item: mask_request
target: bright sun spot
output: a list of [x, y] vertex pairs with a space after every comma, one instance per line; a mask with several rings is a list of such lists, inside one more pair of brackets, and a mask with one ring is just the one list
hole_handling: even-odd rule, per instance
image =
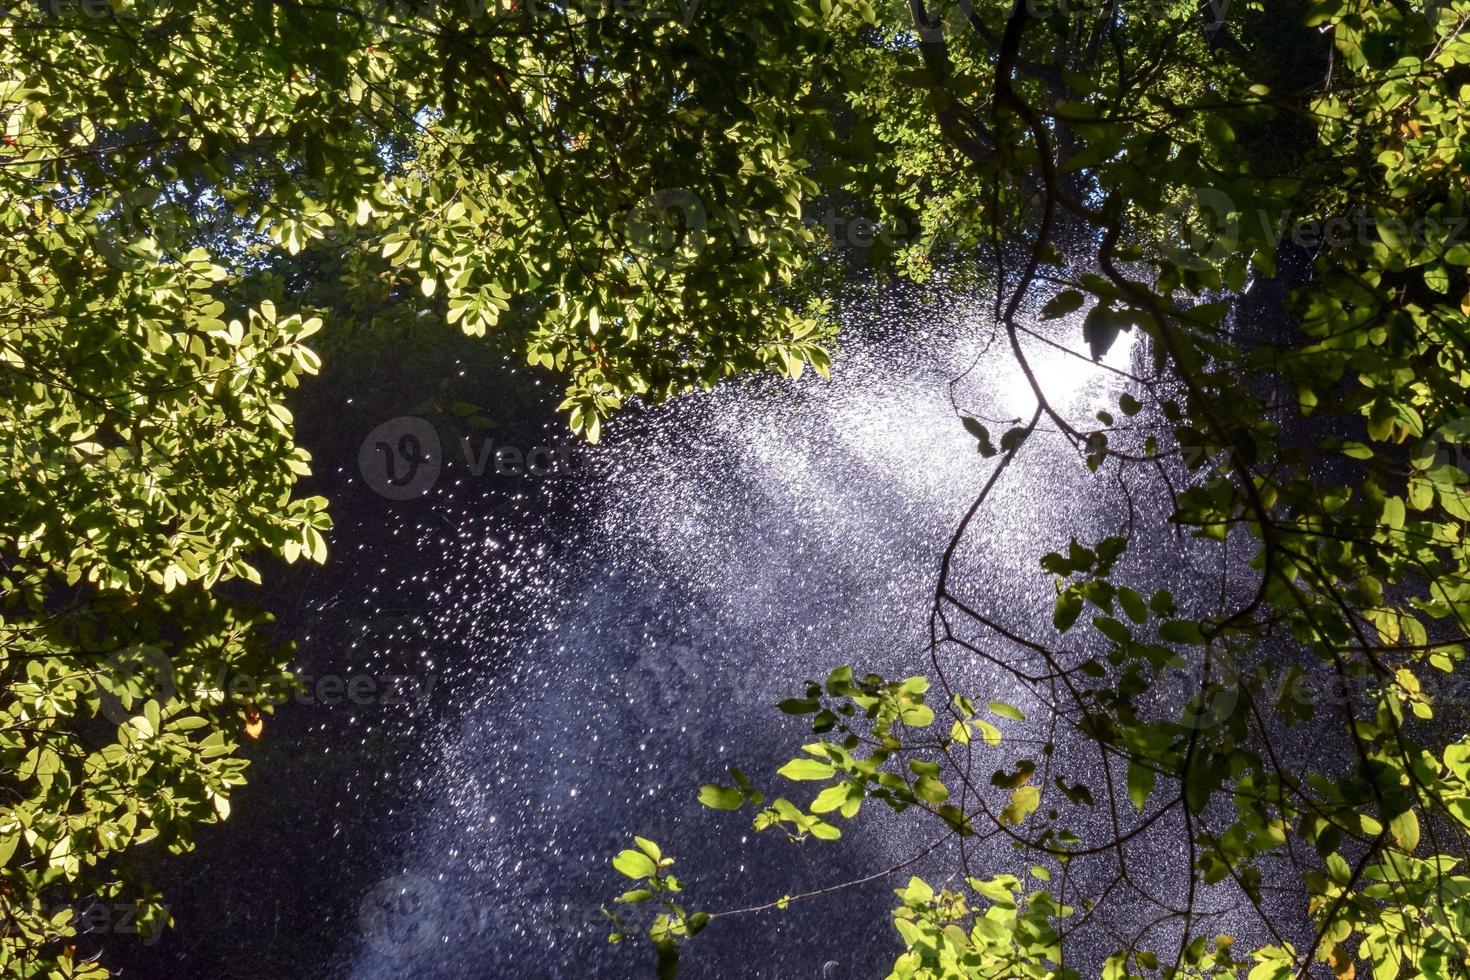
[[[1093, 410], [1092, 402], [1104, 400], [1107, 392], [1120, 387], [1127, 380], [1113, 371], [1130, 372], [1135, 333], [1123, 332], [1098, 364], [1092, 361], [1081, 338], [1081, 317], [1062, 321], [1053, 339], [1067, 351], [1032, 337], [1023, 337], [1022, 347], [1040, 388], [1053, 408], [1064, 414]], [[1013, 361], [1006, 365], [998, 399], [1006, 415], [1018, 418], [1028, 416], [1036, 407], [1035, 394], [1023, 371]], [[1009, 349], [1004, 352], [1010, 361]]]

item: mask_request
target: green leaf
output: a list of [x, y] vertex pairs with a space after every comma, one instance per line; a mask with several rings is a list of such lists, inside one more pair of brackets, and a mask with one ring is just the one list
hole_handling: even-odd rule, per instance
[[935, 893], [932, 887], [922, 879], [915, 876], [911, 878], [906, 887], [894, 890], [906, 904], [916, 907], [926, 906], [934, 901]]
[[1080, 783], [1070, 787], [1060, 775], [1054, 778], [1054, 783], [1063, 794], [1074, 804], [1090, 806], [1096, 805], [1093, 795], [1088, 785]]
[[1051, 320], [1065, 316], [1081, 308], [1084, 301], [1084, 295], [1079, 291], [1072, 289], [1067, 289], [1057, 294], [1043, 306], [1041, 316], [1042, 320]]
[[1418, 846], [1420, 839], [1420, 824], [1416, 813], [1411, 809], [1403, 812], [1391, 820], [1389, 824], [1389, 831], [1402, 849], [1406, 852], [1412, 853]]
[[1161, 638], [1166, 641], [1183, 644], [1194, 645], [1201, 645], [1205, 643], [1205, 638], [1198, 623], [1186, 620], [1176, 620], [1161, 624], [1158, 631]]
[[975, 832], [971, 819], [961, 810], [952, 804], [945, 803], [939, 806], [936, 812], [945, 822], [962, 837], [974, 836]]
[[915, 782], [915, 793], [919, 799], [936, 804], [945, 802], [949, 797], [949, 792], [946, 786], [939, 780], [931, 776], [922, 776]]
[[[988, 459], [998, 455], [999, 451], [992, 442], [987, 428], [976, 421], [973, 426], [967, 424], [966, 426], [977, 439], [977, 447], [981, 456]], [[967, 418], [966, 423], [975, 421]]]
[[988, 709], [997, 716], [1018, 721], [1026, 721], [1026, 716], [1021, 710], [1004, 701], [995, 700], [988, 703]]
[[1147, 800], [1154, 788], [1157, 774], [1153, 769], [1130, 760], [1127, 774], [1128, 794], [1131, 801], [1137, 810], [1142, 813], [1145, 809]]
[[656, 873], [657, 867], [654, 861], [641, 851], [625, 849], [612, 859], [611, 864], [615, 870], [627, 877], [636, 880], [640, 880], [653, 877]]
[[1117, 591], [1117, 597], [1123, 610], [1130, 620], [1136, 624], [1143, 624], [1148, 618], [1148, 610], [1140, 595], [1134, 589], [1123, 587]]
[[672, 940], [665, 940], [655, 944], [657, 957], [656, 966], [656, 974], [657, 980], [676, 980], [679, 968], [679, 952], [677, 943]]
[[1125, 625], [1112, 617], [1099, 615], [1093, 618], [1093, 625], [1108, 638], [1118, 644], [1126, 644], [1132, 640], [1132, 632]]
[[1006, 908], [1014, 908], [1016, 903], [1016, 893], [1019, 883], [1012, 875], [1001, 875], [991, 880], [969, 879], [968, 883], [975, 891], [999, 906]]
[[1112, 347], [1120, 333], [1120, 321], [1107, 306], [1100, 304], [1091, 309], [1084, 320], [1083, 335], [1088, 345], [1093, 361], [1100, 361]]
[[645, 889], [637, 889], [620, 894], [614, 901], [623, 904], [638, 904], [649, 900], [653, 898], [654, 894], [651, 890]]
[[1444, 754], [1444, 761], [1447, 767], [1462, 781], [1470, 782], [1470, 740], [1465, 740], [1446, 747]]
[[1000, 813], [1000, 819], [1003, 824], [1017, 825], [1023, 822], [1038, 807], [1040, 800], [1039, 790], [1035, 786], [1027, 785], [1017, 789], [1012, 793], [1010, 804]]
[[796, 781], [812, 781], [829, 779], [834, 773], [834, 768], [829, 764], [812, 759], [798, 758], [792, 760], [778, 770], [779, 774], [789, 780]]
[[935, 718], [934, 711], [925, 705], [906, 705], [900, 709], [900, 719], [906, 726], [918, 728], [926, 727], [934, 723]]
[[1069, 589], [1058, 594], [1054, 607], [1053, 618], [1054, 628], [1060, 632], [1065, 633], [1074, 625], [1082, 610], [1084, 604], [1082, 594]]
[[818, 814], [831, 812], [837, 810], [847, 802], [852, 790], [851, 784], [844, 782], [826, 788], [818, 795], [809, 808], [812, 813]]
[[1013, 452], [1019, 450], [1030, 435], [1030, 428], [1018, 426], [1010, 429], [1002, 435], [1000, 446], [1002, 452]]
[[1021, 759], [1016, 764], [1014, 771], [998, 771], [992, 775], [991, 780], [992, 784], [1002, 788], [1013, 789], [1030, 781], [1036, 770], [1036, 765], [1034, 761], [1029, 759]]
[[841, 832], [838, 828], [813, 817], [810, 823], [809, 831], [813, 837], [824, 840], [837, 840], [841, 838]]
[[841, 696], [849, 692], [854, 682], [852, 666], [845, 665], [835, 669], [829, 673], [825, 686], [828, 694], [835, 696]]

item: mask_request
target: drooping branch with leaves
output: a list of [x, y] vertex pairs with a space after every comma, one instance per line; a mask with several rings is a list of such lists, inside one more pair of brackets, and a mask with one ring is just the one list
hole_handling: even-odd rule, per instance
[[[1470, 45], [1470, 6], [1335, 2], [1299, 6], [1131, 5], [956, 4], [928, 10], [914, 0], [912, 27], [890, 26], [867, 54], [876, 83], [859, 96], [905, 138], [890, 145], [926, 213], [970, 215], [958, 258], [988, 270], [995, 324], [1035, 393], [1037, 412], [994, 438], [987, 421], [955, 406], [990, 468], [937, 568], [924, 675], [896, 681], [843, 668], [780, 707], [810, 719], [814, 738], [777, 776], [820, 789], [809, 803], [766, 796], [745, 773], [700, 791], [707, 807], [756, 810], [755, 829], [776, 828], [794, 842], [834, 840], [865, 805], [884, 804], [915, 822], [915, 841], [945, 827], [951, 873], [898, 888], [896, 977], [1249, 976], [1256, 980], [1370, 969], [1375, 977], [1470, 976], [1470, 741], [1454, 684], [1470, 619], [1467, 365], [1470, 289], [1461, 174]], [[1013, 623], [953, 560], [1014, 462], [1041, 438], [1061, 438], [1127, 505], [1119, 531], [1040, 558], [1057, 591], [1051, 623]], [[1130, 331], [1140, 352], [1116, 410], [1079, 423], [1054, 407], [1022, 343], [1065, 317], [1076, 323], [1085, 355], [1097, 360]], [[669, 973], [687, 936], [719, 926], [720, 912], [690, 916], [665, 871], [637, 874], [628, 850], [615, 868], [652, 886], [623, 895], [612, 913], [620, 937], [631, 934], [649, 898], [663, 899], [647, 931]], [[1166, 569], [1151, 515], [1221, 556], [1219, 585], [1180, 597], [1158, 585]], [[982, 666], [1020, 707], [959, 686]], [[1263, 313], [1254, 296], [1278, 285], [1291, 289], [1285, 310]], [[1285, 38], [1299, 46], [1288, 63], [1267, 57]], [[1014, 847], [998, 868], [994, 840]]]

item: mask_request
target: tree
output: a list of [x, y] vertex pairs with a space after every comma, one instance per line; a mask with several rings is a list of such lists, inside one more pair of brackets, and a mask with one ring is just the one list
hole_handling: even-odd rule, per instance
[[654, 400], [745, 370], [826, 371], [833, 319], [802, 279], [814, 233], [794, 219], [816, 187], [805, 153], [840, 151], [827, 108], [848, 82], [831, 58], [825, 4], [775, 0], [711, 5], [689, 21], [657, 9], [524, 2], [423, 5], [259, 0], [239, 9], [199, 2], [37, 0], [0, 7], [0, 223], [0, 385], [11, 472], [3, 487], [0, 779], [7, 796], [0, 808], [0, 964], [10, 976], [105, 976], [79, 936], [93, 904], [137, 901], [147, 929], [168, 920], [158, 896], [130, 870], [128, 857], [143, 845], [188, 849], [196, 824], [226, 817], [245, 763], [234, 755], [239, 732], [258, 737], [262, 714], [289, 691], [290, 650], [270, 643], [267, 620], [239, 600], [262, 559], [325, 559], [326, 501], [292, 497], [311, 461], [294, 442], [288, 394], [319, 362], [304, 342], [324, 324], [310, 310], [262, 299], [263, 270], [311, 250], [330, 294], [406, 299], [477, 336], [507, 321], [532, 361], [564, 375], [570, 424], [595, 442], [604, 418], [630, 396]]
[[278, 314], [268, 303], [247, 311], [219, 299], [226, 273], [202, 250], [171, 254], [147, 239], [113, 251], [91, 201], [72, 201], [11, 165], [0, 178], [6, 236], [0, 247], [0, 351], [8, 473], [0, 489], [3, 626], [0, 755], [6, 798], [0, 819], [5, 924], [0, 963], [9, 975], [101, 976], [100, 969], [72, 955], [78, 920], [95, 907], [137, 904], [136, 922], [150, 930], [167, 918], [155, 895], [112, 864], [114, 856], [151, 841], [178, 851], [191, 846], [193, 824], [225, 817], [245, 763], [233, 757], [238, 731], [254, 732], [262, 708], [230, 687], [236, 675], [284, 683], [289, 653], [267, 642], [263, 619], [210, 594], [215, 583], [237, 578], [259, 582], [250, 553], [262, 549], [291, 560], [325, 556], [323, 500], [291, 498], [296, 475], [307, 472], [308, 456], [293, 445], [285, 392], [317, 364], [303, 342], [321, 323]]
[[[882, 120], [893, 165], [914, 179], [908, 202], [930, 216], [966, 214], [960, 244], [991, 269], [997, 322], [1036, 391], [1037, 412], [995, 439], [981, 418], [962, 417], [991, 468], [940, 562], [930, 617], [932, 675], [893, 680], [845, 667], [780, 706], [810, 719], [814, 739], [777, 776], [821, 790], [805, 805], [767, 793], [743, 772], [699, 792], [706, 807], [755, 810], [754, 826], [800, 841], [836, 839], [869, 799], [913, 816], [917, 837], [942, 835], [888, 875], [947, 845], [954, 869], [944, 882], [908, 881], [893, 916], [901, 942], [892, 977], [1249, 976], [1254, 980], [1371, 968], [1375, 977], [1468, 975], [1470, 943], [1470, 743], [1452, 729], [1464, 710], [1445, 681], [1463, 661], [1470, 588], [1467, 572], [1467, 288], [1462, 165], [1469, 5], [1328, 1], [1308, 6], [957, 3], [930, 12], [914, 0], [908, 27], [891, 21], [860, 42], [872, 82], [859, 97]], [[952, 559], [998, 482], [1044, 424], [1072, 443], [1082, 464], [1163, 499], [1171, 523], [1227, 554], [1220, 605], [1184, 607], [1159, 581], [1137, 524], [1040, 559], [1058, 591], [1051, 625], [1011, 625], [959, 581]], [[1019, 342], [1042, 320], [1076, 316], [1089, 356], [1100, 358], [1125, 331], [1138, 333], [1149, 360], [1112, 410], [1082, 424], [1052, 407]], [[638, 886], [618, 898], [615, 939], [641, 932], [655, 944], [664, 976], [676, 971], [680, 944], [722, 916], [689, 910], [670, 858], [641, 838], [613, 866]], [[1295, 330], [1262, 339], [1249, 329], [1253, 287], [1273, 279], [1291, 284]], [[955, 659], [983, 661], [1028, 692], [1026, 710], [954, 684]], [[1142, 851], [1180, 856], [1184, 901], [1158, 896], [1139, 878]], [[1283, 736], [1338, 739], [1348, 763], [1322, 767]], [[966, 848], [994, 837], [1015, 845], [1013, 867], [975, 867]], [[1243, 947], [1214, 926], [1234, 903], [1262, 939]], [[1143, 906], [1141, 930], [1110, 934], [1110, 911]], [[1175, 668], [1193, 678], [1183, 696], [1159, 698]], [[772, 904], [820, 898], [842, 885]], [[1089, 752], [1061, 751], [1063, 735]]]
[[[1201, 888], [1234, 887], [1256, 906], [1266, 857], [1286, 854], [1307, 896], [1306, 935], [1243, 951], [1209, 938], [1202, 905], [1166, 910], [1172, 956], [1125, 942], [1099, 968], [1114, 974], [1253, 963], [1265, 978], [1323, 958], [1345, 975], [1358, 954], [1382, 972], [1464, 973], [1465, 879], [1444, 855], [1464, 848], [1467, 750], [1433, 727], [1430, 680], [1458, 664], [1465, 619], [1465, 474], [1443, 458], [1464, 437], [1466, 247], [1458, 239], [1464, 7], [1341, 3], [1266, 12], [1246, 5], [954, 3], [933, 19], [917, 2], [876, 9], [861, 0], [759, 0], [686, 9], [538, 3], [405, 5], [257, 0], [242, 11], [186, 0], [163, 6], [42, 1], [4, 11], [0, 277], [5, 427], [26, 472], [4, 486], [3, 864], [6, 970], [23, 975], [102, 975], [76, 943], [72, 902], [140, 895], [148, 922], [167, 916], [125, 859], [140, 844], [188, 848], [194, 824], [227, 815], [237, 733], [256, 734], [271, 698], [242, 696], [230, 680], [282, 678], [290, 656], [220, 584], [255, 579], [254, 560], [325, 557], [323, 501], [291, 497], [309, 461], [294, 445], [287, 393], [318, 362], [306, 346], [316, 312], [258, 299], [260, 269], [309, 250], [344, 293], [410, 299], [473, 335], [503, 329], [566, 381], [569, 424], [592, 440], [625, 399], [658, 400], [745, 370], [826, 371], [836, 324], [827, 290], [846, 250], [820, 218], [823, 205], [851, 204], [900, 234], [860, 252], [919, 276], [943, 258], [996, 297], [997, 320], [1019, 357], [1029, 318], [1082, 314], [1081, 339], [1097, 357], [1125, 330], [1143, 334], [1153, 362], [1118, 409], [1081, 426], [1041, 401], [1037, 416], [994, 437], [982, 418], [966, 418], [998, 481], [1045, 419], [1097, 470], [1163, 474], [1176, 524], [1255, 558], [1254, 589], [1232, 610], [1190, 609], [1128, 577], [1128, 536], [1083, 543], [1044, 562], [1059, 583], [1054, 629], [1069, 634], [1090, 604], [1097, 655], [1070, 655], [1050, 636], [1002, 632], [1046, 716], [1094, 748], [1103, 783], [1015, 749], [1021, 709], [949, 689], [943, 663], [995, 624], [943, 567], [933, 603], [935, 677], [897, 681], [842, 671], [787, 703], [826, 737], [784, 776], [832, 782], [809, 808], [778, 798], [757, 824], [828, 839], [873, 795], [965, 840], [987, 826], [1011, 837], [1041, 873], [904, 888], [897, 974], [1062, 975], [1077, 961], [1065, 948], [1082, 864], [1112, 860], [1126, 884], [1127, 840], [1175, 826]], [[1228, 298], [1281, 271], [1283, 225], [1356, 209], [1365, 235], [1325, 253], [1297, 296], [1301, 335], [1269, 346], [1241, 344]], [[1312, 773], [1274, 753], [1270, 736], [1300, 713], [1264, 695], [1295, 668], [1362, 684], [1336, 711], [1358, 760], [1350, 773]], [[616, 866], [669, 903], [652, 931], [665, 964], [709, 918], [682, 912], [658, 847], [643, 841]], [[1323, 478], [1320, 446], [1296, 447], [1265, 414], [1275, 383], [1338, 432], [1326, 449], [1357, 468], [1349, 477]], [[1170, 720], [1148, 715], [1139, 696], [1172, 663], [1193, 665], [1199, 690]], [[1066, 830], [1088, 801], [1135, 828], [1086, 842]], [[744, 776], [703, 796], [720, 807], [765, 801]], [[975, 777], [975, 752], [999, 756], [992, 786]]]

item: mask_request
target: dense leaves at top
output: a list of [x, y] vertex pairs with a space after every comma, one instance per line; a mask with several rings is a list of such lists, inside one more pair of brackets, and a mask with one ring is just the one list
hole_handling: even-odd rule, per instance
[[8, 19], [7, 57], [14, 74], [8, 167], [94, 203], [114, 246], [148, 236], [175, 250], [222, 228], [233, 212], [252, 234], [295, 252], [318, 238], [378, 255], [381, 275], [394, 275], [441, 303], [450, 321], [475, 336], [495, 327], [509, 309], [523, 316], [530, 361], [565, 371], [574, 427], [595, 436], [600, 418], [630, 395], [661, 397], [741, 369], [826, 364], [814, 340], [829, 328], [781, 301], [810, 233], [797, 220], [802, 198], [816, 191], [804, 153], [832, 133], [821, 93], [841, 84], [824, 57], [831, 45], [801, 3], [733, 4], [682, 20], [673, 6], [617, 12], [573, 5], [337, 6], [262, 2], [226, 14], [209, 5], [123, 6], [115, 13]]

